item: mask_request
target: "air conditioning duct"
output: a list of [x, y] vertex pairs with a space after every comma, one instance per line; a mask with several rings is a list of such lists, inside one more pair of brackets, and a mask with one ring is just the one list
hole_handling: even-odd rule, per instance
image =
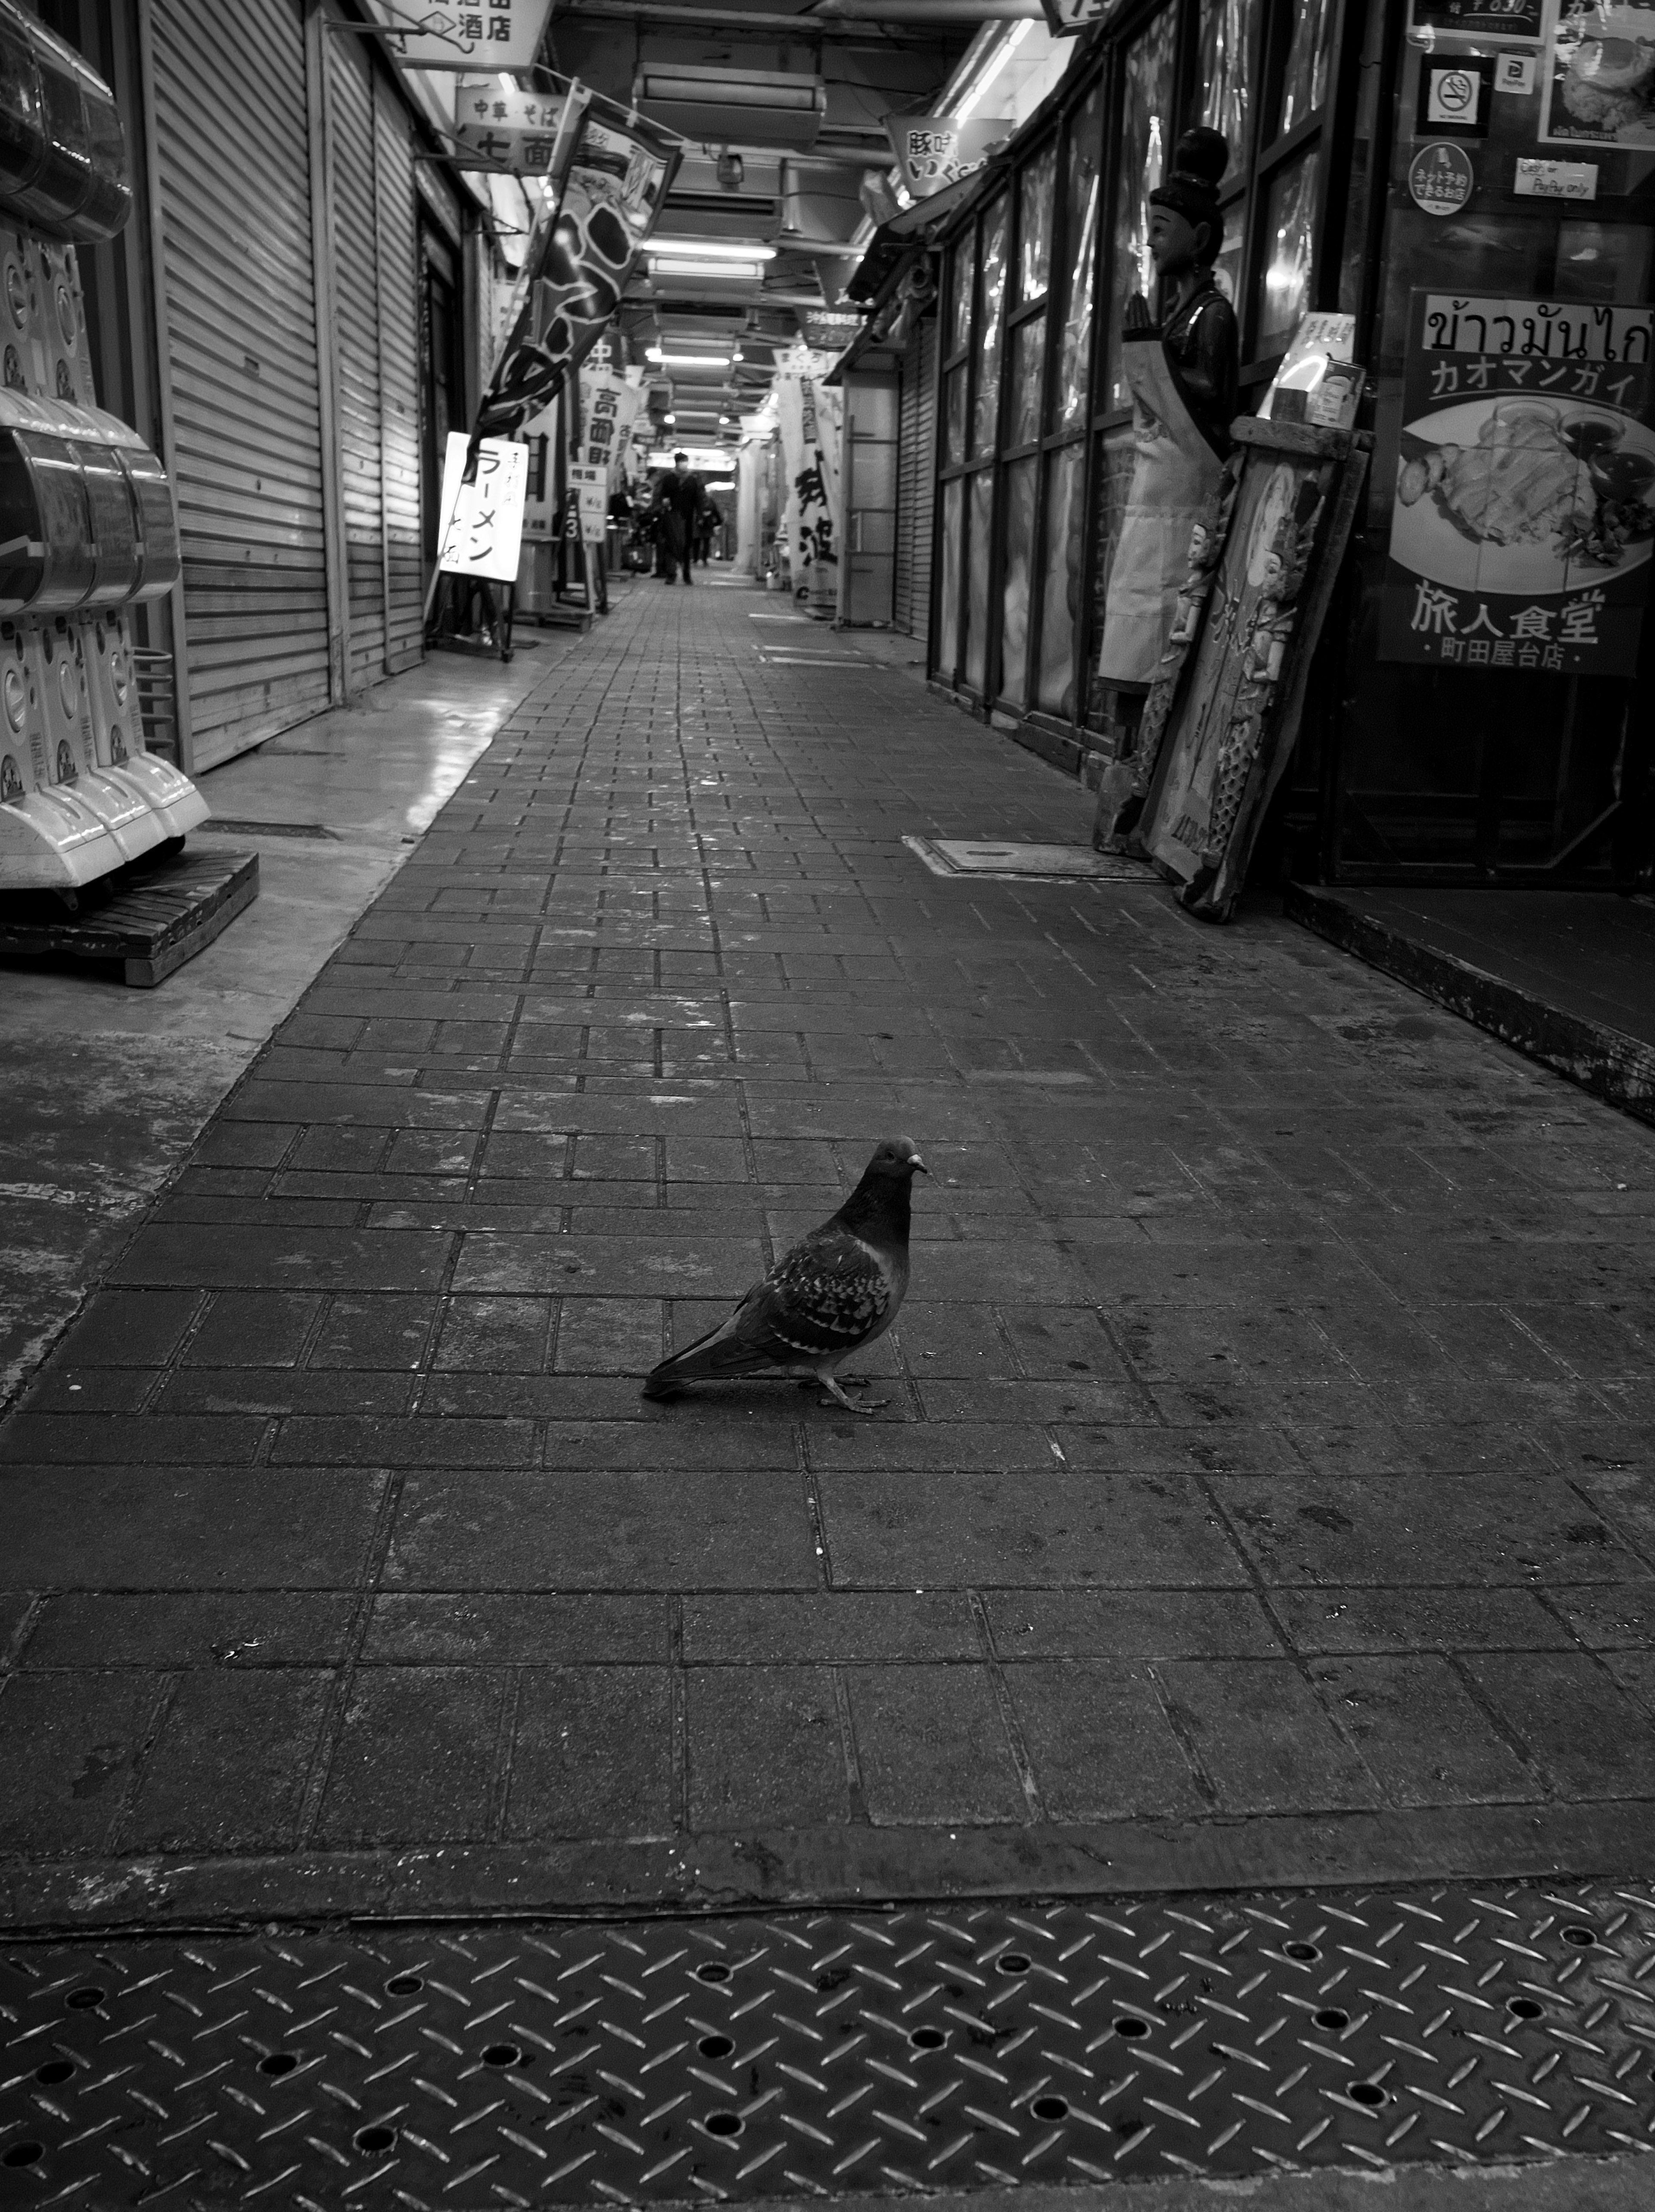
[[843, 245], [856, 229], [863, 216], [856, 173], [838, 164], [798, 160], [786, 164], [784, 207], [788, 235], [812, 243]]
[[703, 155], [686, 155], [666, 198], [655, 235], [665, 242], [678, 235], [698, 239], [768, 240], [783, 228], [782, 169], [781, 161], [744, 156], [741, 183], [727, 186], [720, 181], [717, 162]]
[[634, 106], [683, 137], [698, 143], [772, 146], [805, 151], [815, 144], [825, 114], [825, 87], [821, 78], [788, 72], [738, 70], [688, 65], [644, 65], [637, 69], [633, 85]]

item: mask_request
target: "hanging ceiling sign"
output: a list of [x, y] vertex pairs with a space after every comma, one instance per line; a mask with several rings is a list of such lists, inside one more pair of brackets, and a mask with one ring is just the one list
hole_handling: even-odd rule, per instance
[[549, 174], [553, 167], [567, 95], [503, 89], [497, 76], [479, 82], [462, 82], [456, 89], [454, 135], [463, 152], [478, 157], [478, 167], [504, 167], [522, 174]]
[[1010, 136], [1015, 125], [1007, 118], [973, 118], [963, 121], [950, 116], [889, 116], [885, 122], [904, 183], [915, 201], [924, 201], [983, 167], [990, 153]]
[[375, 16], [388, 33], [385, 46], [392, 58], [407, 67], [474, 72], [480, 69], [505, 71], [526, 70], [535, 65], [550, 9], [550, 0], [489, 0], [487, 6], [420, 5], [418, 0], [376, 0]]
[[1050, 33], [1057, 37], [1074, 37], [1088, 29], [1107, 23], [1123, 12], [1128, 0], [1041, 0]]

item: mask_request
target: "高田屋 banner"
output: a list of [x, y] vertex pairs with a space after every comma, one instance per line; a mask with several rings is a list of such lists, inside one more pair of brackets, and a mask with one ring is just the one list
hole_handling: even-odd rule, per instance
[[613, 315], [640, 250], [651, 233], [679, 157], [679, 142], [644, 120], [587, 110], [575, 131], [556, 219], [543, 223], [532, 244], [523, 301], [488, 384], [474, 430], [477, 436], [510, 436], [551, 400]]
[[1381, 658], [1441, 665], [1627, 675], [1634, 668], [1655, 542], [1655, 432], [1649, 425], [1653, 309], [1419, 290], [1413, 295], [1380, 631]]

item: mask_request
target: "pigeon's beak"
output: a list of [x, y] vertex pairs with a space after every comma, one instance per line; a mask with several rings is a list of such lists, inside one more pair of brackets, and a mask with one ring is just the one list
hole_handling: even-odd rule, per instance
[[909, 1164], [912, 1170], [929, 1175], [929, 1171], [921, 1157], [916, 1153], [910, 1158]]

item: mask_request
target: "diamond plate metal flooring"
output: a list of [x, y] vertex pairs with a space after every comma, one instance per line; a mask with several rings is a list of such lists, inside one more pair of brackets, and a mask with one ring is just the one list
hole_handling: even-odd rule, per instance
[[683, 2201], [1312, 2168], [1649, 2151], [1655, 2134], [1655, 1900], [1640, 1890], [1439, 1887], [1398, 1893], [526, 1925], [11, 1945], [0, 1958], [0, 2176], [7, 2201], [44, 2205], [496, 2206]]

